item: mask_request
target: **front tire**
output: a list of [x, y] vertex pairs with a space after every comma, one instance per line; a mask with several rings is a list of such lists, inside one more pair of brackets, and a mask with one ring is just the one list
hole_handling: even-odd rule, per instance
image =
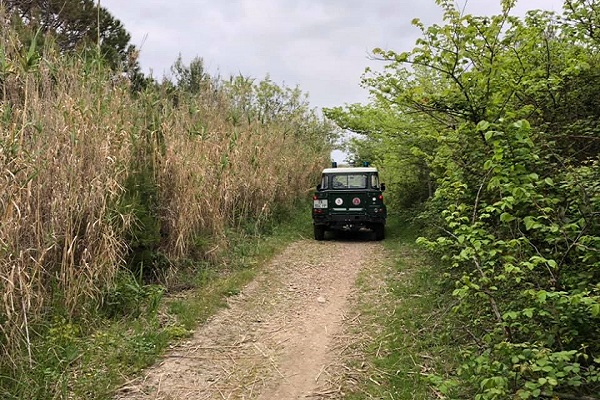
[[324, 240], [325, 236], [325, 227], [322, 225], [314, 225], [314, 239], [320, 241]]

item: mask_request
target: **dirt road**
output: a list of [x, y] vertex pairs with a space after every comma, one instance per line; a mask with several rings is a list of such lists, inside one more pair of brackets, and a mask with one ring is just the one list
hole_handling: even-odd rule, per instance
[[167, 354], [138, 381], [122, 389], [117, 399], [244, 399], [277, 400], [335, 398], [339, 396], [340, 371], [342, 367], [340, 357], [347, 334], [347, 323], [350, 319], [351, 299], [358, 273], [369, 264], [381, 262], [383, 251], [380, 243], [353, 239], [320, 242], [306, 240], [294, 243], [272, 261], [239, 295], [229, 298], [227, 307], [199, 328], [194, 336]]

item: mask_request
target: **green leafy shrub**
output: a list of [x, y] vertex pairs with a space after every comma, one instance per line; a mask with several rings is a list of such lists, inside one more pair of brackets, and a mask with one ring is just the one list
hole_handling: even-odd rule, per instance
[[123, 272], [115, 281], [112, 287], [104, 294], [102, 303], [100, 307], [101, 312], [108, 317], [113, 318], [120, 318], [126, 316], [135, 318], [139, 316], [143, 313], [149, 314], [153, 314], [157, 312], [164, 290], [161, 286], [155, 285], [146, 285], [142, 284], [140, 279], [136, 278], [132, 273]]
[[[373, 94], [369, 106], [352, 105], [327, 111], [339, 125], [363, 135], [353, 144], [356, 155], [374, 155], [385, 168], [398, 207], [407, 206], [402, 199], [419, 200], [427, 187], [429, 196], [418, 221], [424, 225], [422, 243], [446, 263], [441, 287], [450, 290], [459, 302], [454, 309], [463, 327], [453, 332], [465, 358], [456, 375], [459, 385], [444, 385], [442, 391], [455, 398], [497, 399], [546, 397], [573, 398], [600, 394], [598, 367], [600, 340], [595, 328], [599, 323], [600, 256], [599, 149], [600, 98], [597, 20], [600, 4], [595, 1], [566, 1], [563, 15], [535, 9], [522, 18], [511, 14], [515, 1], [501, 0], [500, 14], [480, 16], [466, 14], [450, 0], [436, 0], [443, 13], [444, 23], [427, 26], [417, 19], [412, 22], [422, 33], [412, 50], [400, 53], [382, 48], [373, 49], [373, 56], [387, 64], [382, 72], [366, 71], [363, 82]], [[446, 381], [438, 376], [431, 379], [443, 386]]]
[[[465, 352], [465, 363], [459, 371], [460, 375], [478, 389], [475, 398], [482, 399], [502, 398], [515, 392], [521, 398], [537, 397], [541, 393], [580, 391], [591, 393], [598, 390], [600, 341], [595, 329], [600, 322], [600, 258], [597, 250], [600, 243], [600, 216], [595, 211], [600, 207], [598, 185], [600, 174], [597, 160], [585, 166], [568, 167], [545, 178], [536, 172], [550, 171], [547, 160], [531, 138], [531, 128], [526, 121], [518, 122], [484, 132], [489, 144], [488, 157], [470, 160], [472, 166], [478, 166], [485, 179], [473, 188], [453, 174], [448, 174], [441, 182], [436, 196], [441, 196], [450, 203], [443, 213], [446, 234], [433, 241], [421, 238], [419, 242], [445, 254], [451, 276], [456, 280], [454, 295], [461, 300], [455, 311], [472, 321], [472, 334], [477, 337], [479, 350]], [[493, 128], [488, 123], [481, 123], [480, 128]]]

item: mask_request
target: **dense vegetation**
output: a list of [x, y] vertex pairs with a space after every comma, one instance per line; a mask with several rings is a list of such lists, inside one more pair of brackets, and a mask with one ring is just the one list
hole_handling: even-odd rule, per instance
[[6, 0], [2, 2], [6, 9], [7, 16], [11, 24], [21, 35], [21, 39], [31, 40], [31, 34], [38, 31], [44, 35], [37, 39], [43, 41], [46, 36], [51, 34], [58, 49], [64, 53], [77, 50], [96, 49], [100, 51], [104, 60], [114, 67], [122, 66], [131, 66], [132, 61], [138, 69], [137, 58], [133, 55], [138, 51], [130, 42], [131, 37], [120, 21], [110, 14], [106, 8], [102, 7], [93, 0]]
[[329, 109], [325, 113], [342, 127], [361, 134], [350, 146], [357, 159], [370, 159], [383, 169], [396, 205], [406, 210], [418, 203], [418, 222], [425, 224], [427, 235], [418, 241], [439, 256], [446, 288], [458, 299], [452, 316], [461, 322], [453, 333], [462, 358], [456, 371], [442, 379], [432, 376], [440, 392], [451, 398], [497, 399], [550, 397], [564, 399], [595, 399], [600, 392], [600, 141], [600, 20], [600, 2], [588, 0], [566, 0], [563, 15], [542, 11], [531, 11], [522, 19], [509, 14], [515, 1], [502, 0], [503, 13], [485, 17], [461, 14], [452, 1], [437, 0], [444, 11], [444, 24], [426, 27], [417, 20], [413, 23], [423, 31], [413, 50], [404, 54], [377, 48], [372, 55], [386, 64], [384, 73], [366, 72], [363, 84], [373, 92], [371, 104]]
[[[84, 9], [70, 9], [76, 2], [69, 2], [66, 23], [44, 18], [59, 2], [27, 2], [8, 2], [9, 14], [0, 10], [0, 20], [4, 22], [0, 35], [0, 286], [2, 301], [0, 312], [0, 392], [3, 398], [57, 398], [68, 394], [89, 375], [65, 372], [91, 362], [89, 356], [102, 346], [113, 347], [123, 366], [133, 357], [156, 352], [155, 345], [167, 321], [158, 321], [134, 342], [141, 348], [121, 355], [118, 345], [127, 335], [104, 336], [95, 331], [127, 316], [138, 317], [142, 311], [156, 313], [162, 292], [186, 287], [206, 275], [207, 268], [223, 273], [237, 232], [258, 232], [274, 220], [281, 218], [305, 195], [328, 158], [336, 130], [317, 116], [299, 89], [282, 87], [267, 79], [259, 81], [241, 76], [226, 79], [205, 73], [201, 58], [185, 66], [181, 60], [175, 61], [172, 78], [160, 82], [145, 77], [143, 85], [127, 71], [128, 37], [122, 38], [121, 24], [100, 12], [100, 21], [112, 21], [106, 29], [121, 36], [114, 47], [110, 43], [111, 33], [102, 29], [101, 42], [110, 47], [88, 47], [94, 36], [88, 28], [76, 34], [76, 29], [89, 26], [91, 0], [80, 2]], [[113, 367], [99, 367], [88, 379], [97, 381], [104, 368], [104, 380]], [[97, 341], [88, 346], [82, 338], [91, 335]], [[89, 398], [98, 395], [87, 392], [78, 395]], [[50, 9], [32, 7], [38, 3]]]

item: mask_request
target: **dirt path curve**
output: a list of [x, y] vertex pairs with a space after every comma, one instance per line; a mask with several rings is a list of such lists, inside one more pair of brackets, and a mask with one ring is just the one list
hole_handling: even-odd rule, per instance
[[191, 339], [175, 348], [137, 382], [122, 389], [116, 399], [247, 399], [274, 400], [331, 398], [336, 389], [335, 369], [339, 369], [339, 346], [344, 334], [343, 324], [348, 320], [349, 299], [353, 291], [356, 278], [361, 269], [382, 255], [382, 247], [379, 243], [366, 241], [333, 241], [319, 242], [304, 240], [291, 245], [271, 262], [259, 276], [238, 295], [229, 298], [228, 306], [199, 328]]

